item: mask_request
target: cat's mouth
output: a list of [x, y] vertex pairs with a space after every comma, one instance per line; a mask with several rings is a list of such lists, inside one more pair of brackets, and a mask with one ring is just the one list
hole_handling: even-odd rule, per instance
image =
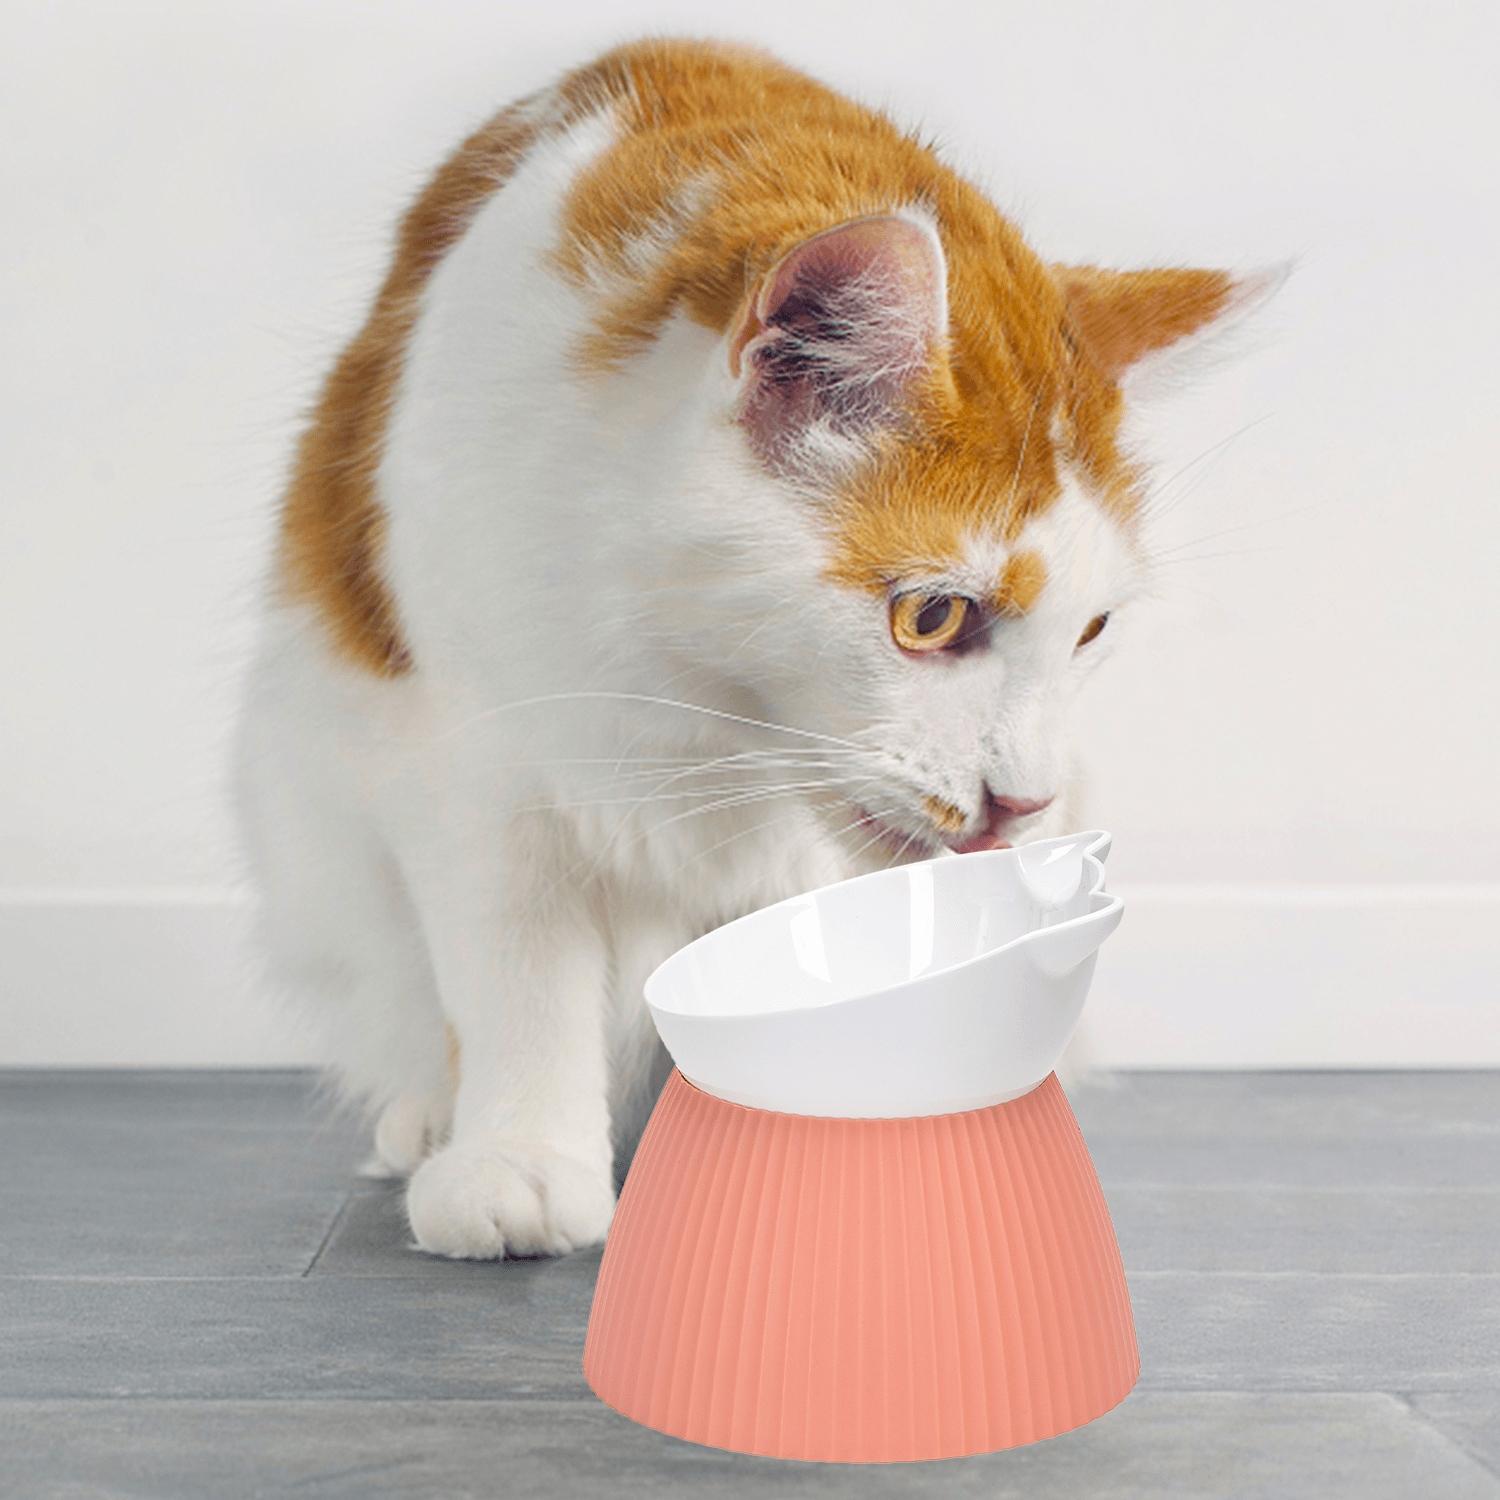
[[929, 828], [902, 826], [856, 803], [851, 805], [858, 816], [849, 831], [855, 841], [861, 845], [861, 852], [879, 852], [894, 861], [909, 861], [928, 858], [940, 852], [945, 846]]
[[904, 827], [856, 803], [852, 807], [859, 816], [852, 828], [853, 835], [864, 842], [864, 850], [883, 852], [894, 860], [907, 861], [928, 858], [942, 852], [966, 853], [975, 851], [1013, 848], [1012, 842], [989, 832], [965, 837], [944, 837], [928, 827]]

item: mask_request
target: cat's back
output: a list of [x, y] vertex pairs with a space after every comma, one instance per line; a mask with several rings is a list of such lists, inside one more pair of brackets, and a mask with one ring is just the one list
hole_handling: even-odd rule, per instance
[[393, 469], [444, 474], [503, 463], [517, 486], [547, 482], [524, 472], [528, 457], [541, 470], [553, 463], [545, 434], [572, 443], [563, 418], [575, 381], [608, 374], [648, 348], [675, 311], [717, 336], [727, 326], [758, 261], [809, 229], [893, 203], [932, 200], [951, 182], [928, 152], [885, 119], [760, 51], [717, 43], [651, 40], [619, 48], [503, 110], [470, 136], [436, 172], [400, 222], [389, 268], [365, 323], [335, 363], [299, 445], [282, 511], [275, 583], [280, 600], [313, 613], [338, 657], [377, 678], [398, 678], [412, 669], [413, 651], [390, 555]]

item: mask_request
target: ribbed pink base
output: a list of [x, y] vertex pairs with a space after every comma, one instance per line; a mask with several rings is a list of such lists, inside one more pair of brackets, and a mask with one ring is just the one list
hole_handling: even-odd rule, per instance
[[1111, 1222], [1076, 1121], [1055, 1078], [1011, 1103], [954, 1115], [894, 1120], [815, 1119], [748, 1109], [700, 1092], [674, 1071], [646, 1129], [616, 1212], [599, 1275], [584, 1355], [584, 1375], [599, 1398], [639, 1423], [696, 1443], [781, 1458], [890, 1463], [992, 1451], [1054, 1436], [1099, 1416], [1125, 1397], [1140, 1372], [1131, 1309]]

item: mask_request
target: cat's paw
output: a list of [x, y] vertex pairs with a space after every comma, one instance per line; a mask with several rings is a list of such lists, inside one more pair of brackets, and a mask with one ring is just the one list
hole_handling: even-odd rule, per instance
[[425, 1161], [410, 1179], [406, 1201], [408, 1218], [418, 1247], [430, 1253], [461, 1259], [493, 1259], [505, 1256], [559, 1255], [603, 1241], [615, 1204], [611, 1175], [549, 1149], [505, 1140], [449, 1144]]
[[452, 1099], [448, 1091], [429, 1093], [405, 1092], [385, 1106], [378, 1118], [374, 1132], [374, 1153], [359, 1169], [362, 1176], [379, 1179], [410, 1177], [432, 1151], [437, 1149], [447, 1136], [451, 1121]]

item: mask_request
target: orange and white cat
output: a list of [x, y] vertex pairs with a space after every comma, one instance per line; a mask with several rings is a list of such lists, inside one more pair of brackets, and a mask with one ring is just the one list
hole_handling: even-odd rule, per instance
[[993, 846], [1060, 830], [1070, 774], [1069, 706], [1128, 622], [1150, 566], [1141, 533], [1142, 479], [1119, 445], [1126, 371], [1242, 304], [1248, 285], [1211, 269], [1114, 272], [1047, 265], [977, 190], [895, 124], [758, 52], [712, 44], [650, 41], [615, 51], [496, 116], [444, 165], [403, 221], [390, 271], [364, 327], [337, 362], [301, 444], [283, 510], [272, 602], [244, 713], [238, 766], [245, 825], [273, 968], [322, 1025], [336, 1071], [375, 1112], [378, 1162], [411, 1178], [406, 1203], [417, 1244], [447, 1256], [555, 1253], [600, 1241], [612, 1215], [615, 1143], [637, 1126], [661, 1073], [641, 981], [677, 945], [749, 908], [890, 860]]

